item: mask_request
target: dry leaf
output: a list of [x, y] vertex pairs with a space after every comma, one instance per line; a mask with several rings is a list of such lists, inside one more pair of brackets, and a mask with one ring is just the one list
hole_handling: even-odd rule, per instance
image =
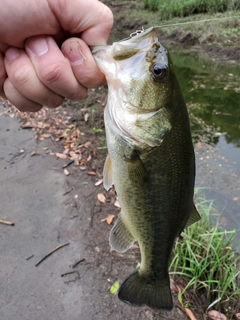
[[64, 174], [67, 176], [70, 174], [69, 171], [65, 168], [64, 170]]
[[89, 115], [87, 112], [84, 116], [84, 121], [87, 122], [88, 121]]
[[186, 314], [189, 318], [189, 319], [193, 320], [197, 320], [192, 311], [188, 308], [184, 308], [184, 310]]
[[97, 198], [101, 203], [105, 203], [106, 201], [106, 197], [101, 193], [100, 192], [97, 196]]
[[116, 215], [110, 214], [106, 217], [106, 218], [101, 220], [101, 222], [107, 221], [106, 222], [110, 225], [111, 224], [115, 216]]
[[56, 155], [57, 157], [62, 159], [66, 159], [67, 157], [65, 154], [61, 153], [56, 153]]
[[120, 207], [120, 205], [117, 199], [114, 203], [114, 206], [118, 207], [119, 209]]
[[88, 173], [87, 174], [92, 176], [96, 175], [96, 172], [92, 171], [88, 171]]
[[103, 179], [98, 180], [95, 184], [95, 186], [98, 186], [102, 184], [103, 183]]
[[33, 156], [37, 154], [37, 151], [32, 151], [31, 154], [31, 156]]
[[91, 146], [91, 141], [87, 141], [84, 145], [85, 148], [89, 148], [90, 144]]
[[179, 287], [178, 287], [175, 282], [171, 277], [170, 280], [170, 290], [173, 292], [178, 293], [179, 291]]
[[207, 314], [210, 319], [215, 320], [227, 320], [226, 316], [223, 314], [215, 310], [212, 310], [207, 313]]
[[239, 199], [239, 197], [235, 197], [231, 200], [236, 201], [240, 200]]

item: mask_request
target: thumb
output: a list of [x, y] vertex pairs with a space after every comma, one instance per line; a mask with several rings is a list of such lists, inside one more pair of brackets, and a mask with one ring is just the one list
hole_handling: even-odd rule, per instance
[[71, 34], [75, 34], [83, 40], [89, 45], [101, 45], [106, 44], [107, 40], [113, 24], [113, 15], [110, 9], [105, 5], [101, 2], [97, 0], [71, 0], [70, 2], [66, 0], [60, 0], [56, 1], [52, 0], [48, 0], [49, 4], [56, 17], [57, 17], [62, 29], [66, 31]]

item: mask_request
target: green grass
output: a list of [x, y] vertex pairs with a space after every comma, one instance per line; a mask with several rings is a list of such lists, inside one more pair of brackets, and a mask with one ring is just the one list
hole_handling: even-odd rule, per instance
[[151, 10], [158, 11], [159, 15], [160, 15], [161, 19], [170, 19], [174, 17], [183, 17], [194, 14], [205, 13], [209, 13], [224, 12], [230, 10], [235, 10], [240, 9], [240, 5], [239, 0], [180, 0], [182, 1], [176, 0], [143, 0], [144, 6]]
[[181, 303], [184, 299], [184, 292], [191, 290], [195, 291], [204, 290], [210, 305], [218, 305], [231, 298], [240, 294], [240, 290], [237, 284], [237, 277], [240, 273], [240, 269], [238, 265], [240, 258], [236, 256], [232, 245], [232, 241], [235, 235], [235, 230], [231, 231], [222, 230], [219, 225], [211, 226], [209, 215], [213, 211], [213, 201], [209, 201], [202, 198], [197, 198], [197, 208], [203, 220], [189, 227], [182, 234], [183, 240], [178, 240], [173, 251], [174, 257], [170, 266], [171, 274], [174, 279], [178, 277], [186, 279], [187, 282], [185, 287], [179, 294], [179, 299]]

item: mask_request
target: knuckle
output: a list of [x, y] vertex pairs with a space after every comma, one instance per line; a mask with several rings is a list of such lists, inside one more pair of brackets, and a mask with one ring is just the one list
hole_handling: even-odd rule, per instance
[[15, 72], [14, 70], [11, 76], [11, 73], [9, 76], [14, 84], [18, 87], [20, 87], [28, 85], [29, 80], [30, 76], [29, 71], [27, 68], [19, 67], [20, 68], [16, 68]]
[[58, 63], [56, 62], [44, 67], [40, 72], [40, 77], [43, 79], [41, 80], [45, 82], [49, 85], [51, 85], [57, 82], [58, 82], [62, 75], [64, 68], [63, 64]]

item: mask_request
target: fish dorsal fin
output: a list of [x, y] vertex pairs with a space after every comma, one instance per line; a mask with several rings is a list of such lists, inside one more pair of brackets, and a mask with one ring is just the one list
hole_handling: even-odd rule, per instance
[[201, 220], [201, 218], [194, 204], [193, 205], [192, 211], [188, 220], [186, 226], [187, 227], [196, 222], [200, 220]]
[[119, 217], [114, 224], [114, 225], [110, 232], [109, 241], [111, 247], [115, 250], [120, 253], [124, 253], [125, 252], [131, 247], [135, 240], [132, 235], [129, 231], [124, 224], [120, 215]]
[[103, 184], [104, 188], [108, 191], [112, 186], [113, 185], [112, 172], [112, 163], [110, 158], [109, 155], [107, 155], [104, 166], [103, 171]]

